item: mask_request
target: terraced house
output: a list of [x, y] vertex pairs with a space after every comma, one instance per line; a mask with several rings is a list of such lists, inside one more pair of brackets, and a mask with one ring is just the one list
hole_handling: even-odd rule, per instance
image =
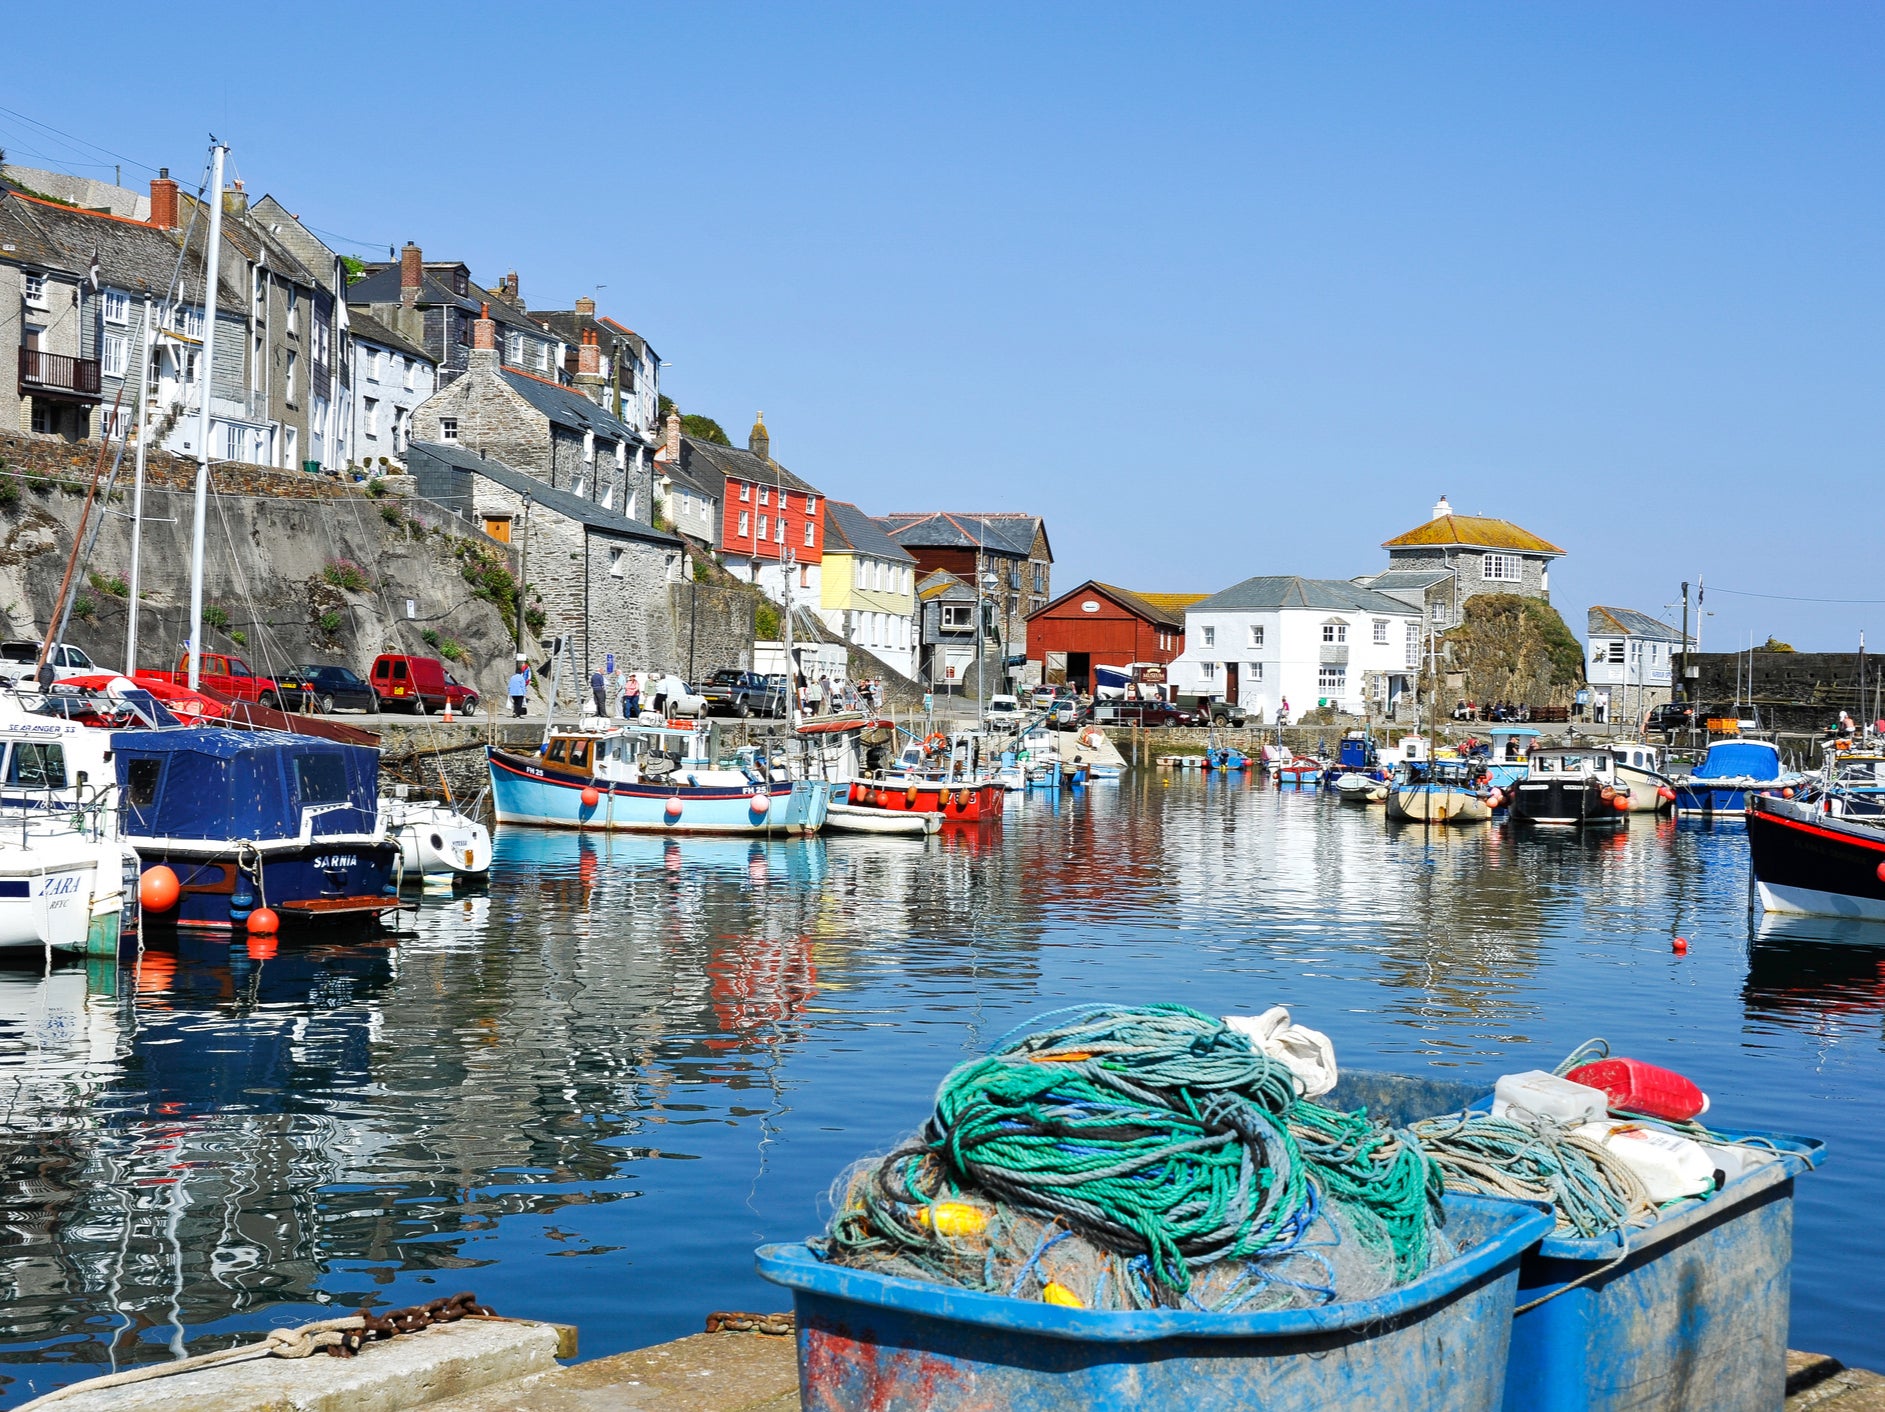
[[758, 414], [745, 450], [685, 437], [683, 466], [694, 468], [694, 475], [714, 478], [720, 486], [720, 526], [717, 551], [729, 573], [756, 586], [776, 602], [785, 603], [789, 592], [792, 606], [816, 609], [822, 603], [825, 503], [822, 493], [771, 457], [769, 431]]
[[974, 513], [933, 511], [898, 513], [877, 517], [889, 536], [915, 557], [920, 577], [942, 569], [971, 586], [979, 584], [994, 613], [996, 634], [1011, 656], [1027, 651], [1027, 617], [1050, 602], [1053, 557], [1042, 517], [1021, 513]]
[[828, 501], [826, 507], [826, 539], [819, 613], [827, 626], [858, 647], [863, 648], [906, 677], [914, 677], [917, 665], [915, 558], [889, 537], [881, 526], [850, 502]]

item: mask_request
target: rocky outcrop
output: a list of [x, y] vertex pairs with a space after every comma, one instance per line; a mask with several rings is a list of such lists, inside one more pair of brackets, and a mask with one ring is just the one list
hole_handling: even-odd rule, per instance
[[1554, 608], [1543, 600], [1511, 594], [1479, 594], [1466, 601], [1461, 624], [1442, 635], [1442, 702], [1451, 697], [1486, 703], [1500, 702], [1538, 706], [1566, 706], [1584, 681], [1582, 647]]

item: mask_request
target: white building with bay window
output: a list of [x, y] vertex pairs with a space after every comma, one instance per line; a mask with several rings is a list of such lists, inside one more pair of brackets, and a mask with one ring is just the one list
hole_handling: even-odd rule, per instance
[[1186, 609], [1185, 651], [1169, 665], [1174, 690], [1237, 703], [1266, 722], [1274, 722], [1285, 702], [1291, 720], [1325, 703], [1351, 715], [1390, 713], [1401, 694], [1414, 688], [1423, 643], [1421, 610], [1401, 601], [1342, 580], [1322, 580], [1293, 576], [1264, 576], [1247, 579]]

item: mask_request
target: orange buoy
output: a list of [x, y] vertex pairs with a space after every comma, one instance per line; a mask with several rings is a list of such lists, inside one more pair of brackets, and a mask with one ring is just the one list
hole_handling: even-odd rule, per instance
[[1672, 951], [1676, 954], [1680, 955], [1687, 954], [1689, 948], [1689, 944], [1686, 938], [1679, 936], [1674, 939], [1672, 946]]
[[254, 935], [274, 935], [279, 929], [279, 916], [273, 909], [264, 906], [256, 909], [249, 914], [246, 924], [248, 932]]
[[167, 866], [158, 865], [143, 872], [140, 878], [138, 891], [140, 904], [144, 910], [152, 912], [167, 912], [176, 906], [180, 895], [180, 881], [174, 871]]
[[665, 806], [664, 813], [668, 822], [673, 823], [679, 820], [683, 811], [681, 800], [677, 797], [670, 797]]
[[1781, 797], [1785, 799], [1792, 799], [1795, 794], [1794, 788], [1790, 787], [1784, 787], [1781, 791]]
[[1885, 862], [1881, 862], [1876, 869], [1876, 875], [1882, 883], [1885, 883]]
[[918, 794], [917, 788], [913, 783], [906, 789], [905, 800], [906, 808], [913, 808], [916, 806]]
[[599, 805], [601, 798], [600, 791], [592, 785], [584, 788], [581, 793], [581, 803], [585, 809], [594, 809]]
[[1628, 812], [1631, 806], [1630, 798], [1626, 794], [1618, 793], [1613, 800], [1614, 806], [1618, 812]]

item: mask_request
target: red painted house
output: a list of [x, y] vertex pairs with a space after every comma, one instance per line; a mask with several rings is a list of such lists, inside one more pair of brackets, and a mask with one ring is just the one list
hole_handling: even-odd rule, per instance
[[1145, 594], [1090, 580], [1027, 616], [1027, 647], [1030, 660], [1041, 663], [1043, 682], [1066, 684], [1091, 691], [1094, 665], [1123, 666], [1129, 663], [1169, 663], [1184, 650], [1185, 608], [1205, 598], [1206, 594]]
[[682, 438], [686, 472], [716, 495], [721, 512], [717, 551], [729, 573], [753, 583], [776, 601], [784, 601], [783, 564], [792, 565], [792, 598], [795, 605], [816, 607], [821, 600], [821, 574], [825, 543], [825, 499], [820, 491], [770, 458], [768, 432], [761, 419], [754, 425], [746, 451], [694, 438]]

